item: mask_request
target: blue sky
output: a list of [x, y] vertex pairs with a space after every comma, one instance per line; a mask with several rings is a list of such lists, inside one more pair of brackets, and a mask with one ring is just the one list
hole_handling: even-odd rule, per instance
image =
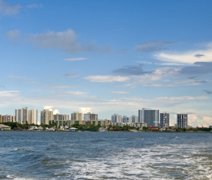
[[83, 0], [63, 0], [59, 1], [45, 0], [0, 0], [0, 60], [1, 64], [0, 79], [0, 114], [14, 113], [14, 109], [26, 106], [41, 109], [48, 106], [58, 110], [62, 113], [70, 113], [74, 111], [80, 111], [84, 112], [91, 111], [99, 114], [100, 118], [110, 118], [113, 113], [128, 115], [137, 114], [137, 110], [143, 108], [153, 108], [158, 109], [162, 112], [170, 112], [174, 125], [176, 113], [189, 113], [189, 124], [193, 126], [212, 125], [212, 33], [212, 10], [212, 1], [208, 0], [187, 1], [169, 0], [162, 0], [158, 1], [152, 0], [93, 0], [89, 1]]

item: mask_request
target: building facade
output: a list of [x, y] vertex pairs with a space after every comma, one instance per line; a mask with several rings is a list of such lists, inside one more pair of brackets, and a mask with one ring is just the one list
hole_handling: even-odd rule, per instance
[[94, 121], [98, 120], [98, 114], [91, 113], [87, 113], [85, 114], [84, 115], [84, 121]]
[[47, 109], [43, 109], [45, 110], [41, 111], [41, 124], [49, 125], [49, 122], [54, 119], [53, 112], [54, 111]]
[[25, 123], [32, 124], [38, 124], [38, 110], [34, 109], [27, 110], [29, 109], [26, 107], [21, 109], [16, 109], [15, 112], [15, 121], [21, 124], [27, 124]]
[[138, 116], [132, 115], [130, 118], [130, 123], [138, 123]]
[[186, 114], [177, 114], [177, 128], [187, 128], [188, 126], [188, 115]]
[[78, 112], [75, 112], [71, 114], [71, 120], [74, 121], [82, 121], [83, 119], [83, 114]]
[[15, 122], [15, 116], [9, 115], [3, 115], [1, 118], [1, 122], [3, 123], [10, 122]]
[[28, 108], [27, 107], [20, 109], [16, 109], [15, 112], [15, 116], [16, 122], [21, 123], [19, 124], [24, 124], [28, 123]]
[[30, 110], [28, 110], [28, 121], [27, 119], [28, 124], [38, 124], [38, 110], [34, 109]]
[[123, 120], [122, 115], [117, 114], [113, 114], [111, 117], [111, 120], [112, 124], [119, 124], [123, 123]]
[[145, 124], [149, 127], [158, 127], [159, 125], [159, 110], [144, 109], [144, 107], [142, 110], [138, 110], [138, 122], [145, 125]]
[[169, 126], [169, 113], [160, 113], [160, 128], [168, 128]]

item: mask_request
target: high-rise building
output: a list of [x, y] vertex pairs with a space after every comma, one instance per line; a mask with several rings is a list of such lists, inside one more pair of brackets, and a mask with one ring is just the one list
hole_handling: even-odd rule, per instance
[[145, 124], [149, 127], [158, 127], [159, 125], [159, 110], [144, 109], [144, 107], [142, 110], [138, 110], [138, 122], [140, 123]]
[[117, 114], [113, 114], [111, 117], [111, 122], [114, 124], [119, 123], [123, 123], [123, 120], [122, 115]]
[[27, 124], [25, 123], [32, 124], [37, 124], [38, 122], [38, 110], [34, 109], [27, 110], [29, 109], [26, 107], [21, 109], [16, 109], [15, 112], [15, 118], [16, 122], [23, 124]]
[[53, 115], [53, 120], [52, 120], [48, 123], [56, 123], [57, 127], [71, 126], [70, 125], [70, 120], [69, 115], [65, 114], [57, 114]]
[[98, 120], [98, 114], [90, 113], [91, 112], [84, 114], [84, 121], [94, 121]]
[[68, 121], [69, 119], [69, 115], [63, 114], [57, 114], [53, 115], [53, 120], [58, 121]]
[[38, 124], [38, 110], [34, 109], [30, 110], [28, 110], [28, 124]]
[[15, 112], [15, 116], [16, 122], [21, 123], [19, 124], [24, 124], [28, 123], [28, 108], [27, 107], [20, 109], [16, 109]]
[[188, 115], [186, 114], [177, 114], [177, 127], [180, 128], [187, 128], [188, 126]]
[[144, 124], [143, 112], [143, 108], [142, 110], [138, 110], [138, 123], [143, 123]]
[[125, 124], [129, 123], [129, 117], [127, 116], [123, 116], [122, 118], [122, 122]]
[[71, 120], [76, 121], [82, 121], [82, 114], [83, 113], [75, 112], [71, 114]]
[[168, 128], [169, 126], [169, 113], [160, 113], [160, 127], [163, 128]]
[[130, 118], [130, 122], [133, 123], [138, 123], [138, 116], [132, 115]]
[[48, 109], [43, 109], [45, 110], [41, 111], [41, 124], [44, 124], [49, 125], [49, 121], [53, 120], [54, 119], [53, 115], [53, 111]]

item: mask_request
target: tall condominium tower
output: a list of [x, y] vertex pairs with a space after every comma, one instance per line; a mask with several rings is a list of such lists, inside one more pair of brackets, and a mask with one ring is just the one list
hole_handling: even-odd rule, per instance
[[145, 124], [149, 127], [153, 126], [154, 127], [158, 127], [159, 125], [159, 110], [144, 109], [144, 107], [142, 110], [138, 110], [138, 122], [141, 123]]
[[24, 124], [28, 123], [28, 109], [26, 106], [25, 108], [19, 109], [15, 109], [15, 116], [16, 122], [21, 123], [19, 124]]
[[71, 120], [78, 121], [82, 121], [83, 118], [81, 117], [83, 117], [82, 114], [83, 113], [75, 112], [71, 114]]
[[116, 124], [117, 123], [122, 123], [123, 121], [123, 119], [121, 115], [117, 114], [113, 114], [111, 117], [111, 119], [112, 123]]
[[187, 128], [188, 126], [188, 115], [186, 114], [177, 114], [177, 127], [180, 128]]
[[53, 111], [48, 109], [43, 109], [45, 110], [41, 111], [41, 124], [44, 124], [49, 125], [49, 121], [54, 120]]
[[29, 109], [26, 107], [21, 109], [16, 109], [15, 112], [15, 118], [16, 122], [20, 123], [21, 124], [27, 124], [25, 123], [32, 124], [37, 124], [38, 122], [38, 110], [34, 109], [27, 110]]
[[160, 127], [163, 128], [168, 128], [169, 126], [169, 113], [160, 113]]
[[58, 121], [68, 121], [69, 119], [69, 115], [65, 114], [57, 114], [53, 115], [53, 120]]
[[34, 109], [30, 110], [28, 110], [28, 124], [38, 124], [38, 110]]
[[130, 118], [130, 122], [133, 123], [138, 123], [138, 116], [132, 115]]
[[98, 120], [98, 114], [91, 113], [87, 113], [85, 114], [84, 115], [84, 121], [91, 121]]

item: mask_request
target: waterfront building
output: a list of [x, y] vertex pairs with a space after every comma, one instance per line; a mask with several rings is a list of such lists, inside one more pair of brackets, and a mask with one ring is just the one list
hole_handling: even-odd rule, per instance
[[106, 120], [100, 120], [99, 122], [100, 126], [106, 128], [110, 126], [111, 124], [111, 120], [104, 119]]
[[91, 112], [84, 114], [84, 121], [93, 121], [98, 120], [98, 114], [90, 113]]
[[158, 127], [159, 125], [159, 110], [145, 109], [143, 108], [142, 110], [138, 110], [138, 122], [142, 124], [147, 124], [148, 127]]
[[186, 114], [177, 114], [177, 127], [180, 128], [187, 128], [188, 126], [188, 115]]
[[131, 116], [129, 121], [131, 122], [129, 123], [137, 123], [138, 121], [138, 116], [133, 115]]
[[76, 121], [82, 121], [83, 117], [82, 119], [83, 115], [84, 114], [77, 112], [75, 112], [71, 114], [71, 120]]
[[117, 114], [113, 114], [111, 117], [111, 120], [112, 124], [119, 124], [123, 123], [123, 120], [122, 115]]
[[124, 116], [122, 117], [122, 121], [124, 124], [128, 124], [129, 122], [129, 117], [128, 116]]
[[53, 120], [58, 121], [65, 121], [69, 120], [69, 115], [65, 114], [57, 114], [53, 115]]
[[144, 123], [143, 116], [143, 110], [138, 110], [138, 123]]
[[15, 109], [15, 116], [16, 122], [21, 123], [19, 124], [24, 124], [28, 123], [28, 109], [26, 106], [25, 108], [19, 109]]
[[71, 121], [69, 117], [69, 115], [65, 114], [57, 114], [53, 115], [53, 120], [50, 121], [50, 124], [54, 123], [58, 126], [56, 127], [66, 127], [64, 126], [70, 127], [71, 123]]
[[32, 110], [28, 110], [28, 121], [27, 119], [28, 124], [38, 124], [38, 110], [34, 109], [30, 109]]
[[169, 126], [169, 113], [160, 113], [160, 128], [168, 128]]
[[2, 121], [1, 119], [2, 123], [11, 122], [15, 122], [15, 116], [9, 115], [3, 115], [2, 117]]
[[27, 110], [29, 109], [27, 107], [20, 109], [16, 109], [15, 112], [15, 120], [13, 120], [21, 124], [27, 124], [25, 123], [32, 124], [38, 124], [38, 110], [34, 109]]
[[54, 119], [53, 115], [53, 111], [48, 109], [43, 109], [45, 110], [41, 111], [41, 124], [44, 124], [49, 125], [49, 121], [53, 120]]
[[0, 113], [0, 123], [2, 123], [2, 115]]

